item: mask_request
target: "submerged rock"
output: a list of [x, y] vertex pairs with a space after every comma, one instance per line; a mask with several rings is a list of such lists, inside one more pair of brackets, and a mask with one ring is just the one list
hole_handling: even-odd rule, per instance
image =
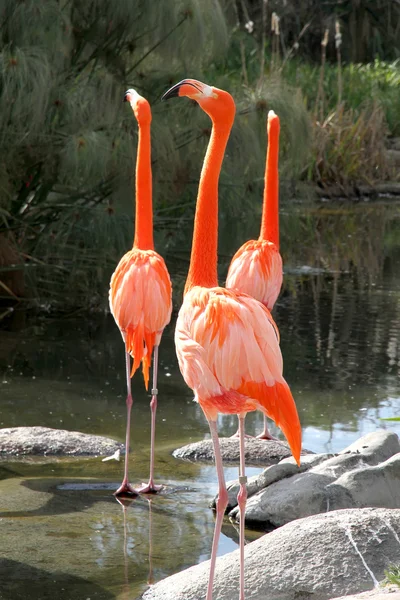
[[[321, 515], [316, 515], [292, 522], [245, 546], [245, 580], [246, 600], [264, 600], [268, 598], [275, 600], [327, 600], [333, 597], [373, 589], [384, 577], [384, 571], [389, 565], [400, 561], [400, 510], [366, 508], [341, 510]], [[165, 579], [152, 587], [142, 595], [143, 600], [200, 600], [205, 598], [210, 562], [206, 561]], [[220, 600], [231, 600], [238, 596], [239, 580], [239, 549], [218, 559], [214, 583], [214, 596]]]
[[[278, 463], [281, 460], [292, 455], [289, 446], [286, 442], [275, 440], [264, 440], [248, 437], [245, 442], [245, 458], [247, 466], [266, 466]], [[173, 456], [180, 459], [209, 463], [214, 463], [214, 454], [212, 440], [208, 439], [186, 445], [174, 451]], [[239, 439], [235, 437], [220, 438], [220, 445], [222, 458], [225, 463], [239, 465], [240, 461], [239, 450]], [[309, 451], [304, 449], [303, 454], [309, 454]]]
[[98, 600], [135, 599], [148, 587], [146, 581], [152, 578], [158, 579], [174, 572], [178, 565], [196, 564], [211, 545], [212, 523], [210, 519], [209, 535], [200, 536], [204, 529], [204, 507], [206, 496], [185, 486], [178, 487], [173, 491], [174, 480], [169, 481], [168, 491], [150, 500], [141, 496], [125, 502], [125, 511], [112, 495], [121, 479], [112, 481], [97, 477], [81, 478], [51, 477], [48, 470], [41, 476], [3, 479], [0, 483], [0, 515], [1, 533], [0, 556], [0, 600]]
[[[371, 507], [400, 508], [400, 445], [398, 436], [392, 432], [379, 431], [367, 434], [335, 456], [323, 454], [304, 457], [300, 468], [295, 465], [293, 458], [283, 460], [278, 464], [267, 468], [262, 474], [250, 479], [248, 485], [248, 500], [245, 513], [246, 523], [259, 528], [279, 527], [293, 520], [315, 514], [344, 508]], [[230, 517], [239, 520], [239, 514], [236, 500], [238, 481], [229, 484], [229, 507], [236, 506], [229, 513]]]
[[114, 453], [119, 449], [124, 452], [124, 444], [112, 439], [97, 435], [87, 434], [75, 431], [62, 430], [36, 426], [34, 427], [17, 427], [0, 429], [0, 456], [19, 456], [24, 455], [47, 456], [53, 455], [62, 456], [89, 456], [108, 455]]

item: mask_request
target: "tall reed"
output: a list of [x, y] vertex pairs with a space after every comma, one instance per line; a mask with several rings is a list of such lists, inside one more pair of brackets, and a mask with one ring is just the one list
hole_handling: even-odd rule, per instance
[[324, 117], [324, 101], [325, 97], [324, 86], [324, 76], [326, 57], [326, 48], [328, 44], [329, 38], [329, 31], [327, 28], [321, 41], [321, 61], [319, 83], [317, 96], [315, 104], [315, 114], [317, 119], [319, 115], [319, 120], [322, 121]]

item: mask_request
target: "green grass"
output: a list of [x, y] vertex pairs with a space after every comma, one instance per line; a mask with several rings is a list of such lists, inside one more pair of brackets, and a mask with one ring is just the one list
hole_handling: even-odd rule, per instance
[[[396, 180], [398, 175], [389, 161], [386, 149], [386, 137], [400, 135], [400, 59], [390, 62], [377, 59], [369, 64], [341, 64], [340, 73], [337, 64], [325, 62], [322, 89], [320, 84], [321, 68], [319, 64], [303, 61], [295, 57], [272, 62], [270, 54], [266, 52], [264, 75], [260, 74], [260, 49], [255, 38], [237, 30], [232, 36], [230, 47], [223, 61], [214, 63], [207, 70], [211, 80], [216, 80], [223, 72], [228, 79], [232, 90], [242, 88], [246, 98], [254, 98], [262, 93], [269, 108], [273, 108], [281, 116], [283, 136], [286, 130], [293, 132], [292, 139], [283, 137], [281, 146], [281, 154], [286, 164], [280, 175], [284, 179], [289, 171], [297, 179], [312, 181], [323, 187], [340, 187], [344, 194], [349, 193], [360, 183], [372, 186], [379, 181]], [[311, 148], [307, 165], [301, 171], [290, 154], [291, 149], [296, 156], [295, 141], [305, 140], [300, 119], [305, 119], [298, 109], [301, 104], [311, 125], [311, 141], [306, 147]], [[291, 108], [286, 96], [295, 99], [296, 111]], [[339, 105], [339, 75], [341, 79], [341, 100]]]
[[386, 578], [384, 581], [385, 586], [386, 585], [391, 584], [396, 585], [400, 588], [400, 565], [390, 565], [387, 570], [384, 571]]
[[[377, 59], [371, 64], [351, 64], [342, 66], [342, 73], [343, 91], [342, 98], [347, 109], [352, 109], [357, 112], [361, 111], [372, 100], [379, 104], [383, 109], [389, 132], [393, 135], [400, 135], [400, 60], [389, 63]], [[312, 112], [315, 107], [315, 100], [317, 96], [320, 71], [320, 67], [295, 60], [289, 60], [283, 70], [282, 77], [290, 84], [301, 89], [308, 109]], [[325, 111], [327, 113], [336, 109], [338, 101], [338, 66], [327, 63], [325, 67], [324, 81]]]

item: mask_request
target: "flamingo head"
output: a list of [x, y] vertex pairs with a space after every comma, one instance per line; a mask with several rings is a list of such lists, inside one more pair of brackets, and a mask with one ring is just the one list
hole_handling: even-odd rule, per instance
[[149, 103], [145, 98], [138, 94], [133, 88], [127, 90], [124, 97], [124, 101], [129, 102], [131, 106], [137, 120], [140, 125], [149, 124], [151, 121], [151, 111]]
[[197, 102], [200, 106], [210, 117], [213, 121], [217, 119], [220, 121], [225, 121], [231, 125], [233, 121], [235, 112], [235, 104], [231, 95], [227, 92], [218, 88], [211, 86], [194, 79], [185, 79], [171, 87], [162, 97], [162, 100], [167, 100], [176, 96], [180, 97], [185, 96]]

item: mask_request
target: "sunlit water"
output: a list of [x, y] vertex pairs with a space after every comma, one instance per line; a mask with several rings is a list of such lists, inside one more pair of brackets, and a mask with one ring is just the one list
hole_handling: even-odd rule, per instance
[[[214, 520], [208, 505], [217, 489], [215, 467], [178, 461], [171, 456], [172, 449], [208, 436], [208, 425], [180, 375], [175, 358], [172, 327], [165, 332], [160, 353], [159, 404], [157, 420], [156, 480], [166, 485], [160, 496], [135, 499], [125, 510], [111, 495], [122, 478], [123, 463], [98, 459], [5, 459], [0, 462], [0, 599], [135, 599], [150, 583], [210, 557]], [[400, 212], [396, 206], [352, 209], [323, 209], [306, 216], [294, 227], [292, 213], [282, 218], [285, 286], [273, 314], [280, 329], [286, 376], [297, 403], [303, 428], [304, 447], [316, 452], [337, 452], [367, 432], [382, 428], [400, 433], [400, 424], [381, 419], [400, 415], [399, 351], [400, 327]], [[125, 390], [123, 346], [118, 330], [110, 317], [93, 316], [67, 319], [36, 318], [2, 333], [0, 346], [1, 386], [0, 426], [41, 425], [106, 435], [123, 440], [125, 427]], [[148, 473], [150, 422], [149, 400], [138, 372], [133, 381], [132, 463], [131, 474], [134, 482], [146, 481]], [[218, 554], [230, 552], [237, 544], [236, 528], [226, 521]], [[231, 435], [238, 427], [234, 417], [221, 417], [219, 425], [220, 435]], [[246, 428], [249, 434], [262, 430], [262, 415], [253, 413], [247, 416]], [[237, 468], [225, 468], [227, 480], [237, 477]], [[247, 532], [248, 542], [260, 534]], [[248, 476], [260, 471], [248, 468]]]

